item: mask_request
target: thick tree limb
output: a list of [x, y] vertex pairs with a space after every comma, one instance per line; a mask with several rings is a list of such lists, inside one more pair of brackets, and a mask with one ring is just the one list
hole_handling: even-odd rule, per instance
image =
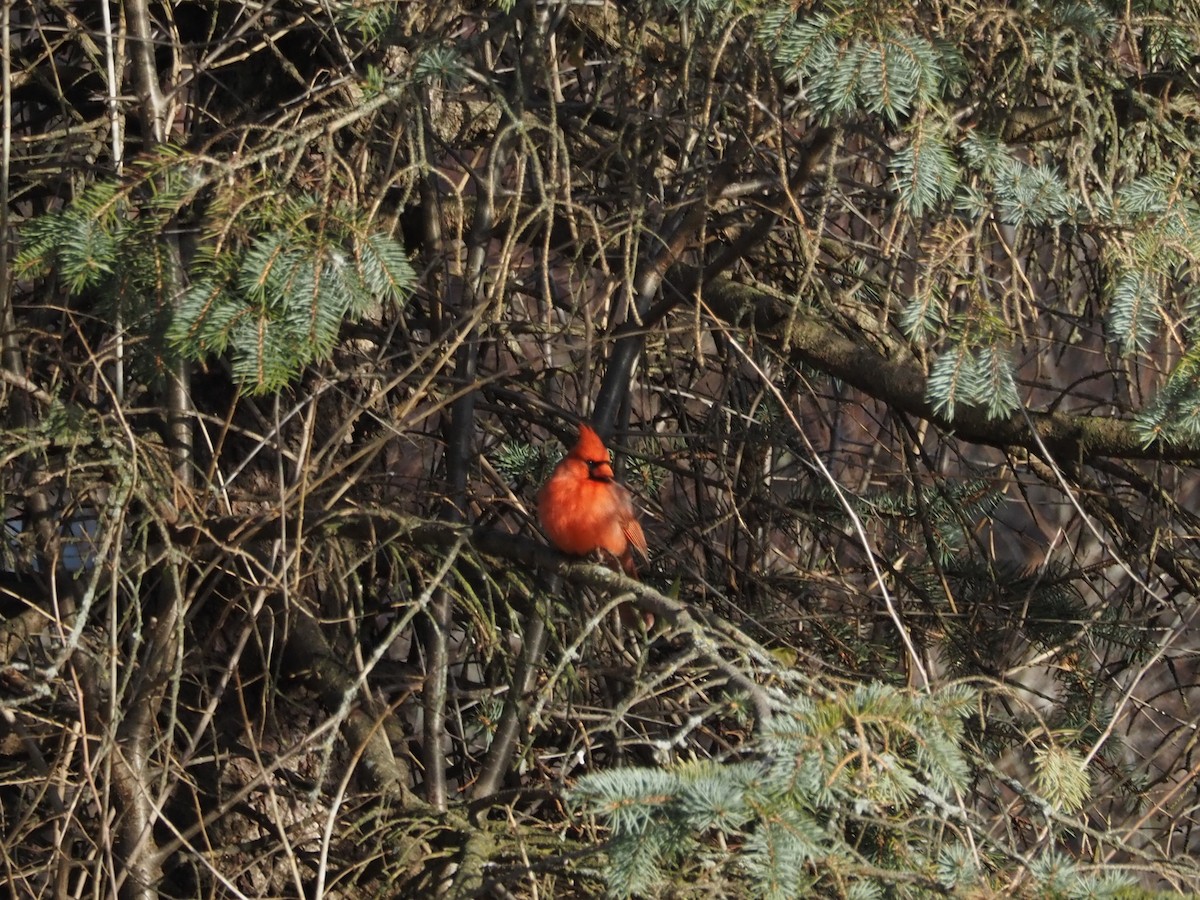
[[704, 285], [703, 300], [714, 317], [733, 328], [753, 327], [757, 336], [786, 351], [793, 359], [836, 378], [902, 412], [931, 421], [963, 441], [1001, 448], [1019, 447], [1037, 455], [1040, 451], [1035, 435], [1059, 460], [1084, 462], [1093, 457], [1200, 462], [1200, 446], [1143, 442], [1131, 420], [1066, 412], [1030, 412], [991, 420], [983, 409], [959, 407], [952, 418], [938, 412], [926, 398], [926, 374], [910, 362], [888, 359], [866, 344], [850, 340], [825, 317], [793, 308], [782, 297], [723, 278]]

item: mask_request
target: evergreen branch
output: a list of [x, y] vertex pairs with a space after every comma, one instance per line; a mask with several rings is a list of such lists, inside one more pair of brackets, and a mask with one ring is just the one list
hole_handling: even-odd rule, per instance
[[[974, 407], [958, 407], [951, 416], [937, 409], [927, 396], [927, 376], [914, 364], [882, 356], [872, 348], [847, 338], [825, 318], [796, 309], [780, 296], [727, 279], [718, 279], [704, 287], [704, 302], [713, 315], [735, 328], [752, 323], [759, 336], [781, 347], [785, 346], [794, 360], [840, 380], [902, 412], [933, 422], [960, 440], [1001, 448], [1019, 447], [1035, 454], [1039, 451], [1037, 438], [1061, 460], [1070, 461], [1099, 457], [1200, 462], [1200, 441], [1168, 444], [1161, 441], [1147, 443], [1135, 420], [1059, 412], [1028, 411], [1028, 421], [1020, 413], [997, 419], [990, 417], [987, 410]], [[675, 273], [674, 283], [684, 284], [692, 275], [685, 271]]]
[[890, 168], [897, 181], [900, 202], [913, 217], [920, 217], [953, 194], [959, 179], [958, 167], [950, 150], [936, 129], [924, 121], [911, 130], [910, 142], [893, 157]]
[[1157, 335], [1162, 319], [1158, 280], [1152, 273], [1137, 271], [1126, 271], [1118, 277], [1113, 287], [1107, 319], [1107, 324], [1112, 336], [1120, 345], [1123, 355], [1146, 350]]
[[[943, 845], [944, 832], [911, 827], [911, 813], [927, 803], [939, 807], [952, 821], [965, 815], [955, 797], [967, 787], [970, 774], [965, 754], [963, 719], [972, 714], [979, 695], [961, 682], [930, 693], [913, 693], [877, 682], [830, 692], [819, 700], [792, 698], [783, 712], [765, 730], [751, 757], [725, 762], [691, 762], [667, 768], [622, 768], [583, 776], [567, 797], [573, 806], [605, 820], [614, 833], [609, 852], [609, 888], [620, 896], [651, 888], [665, 867], [696, 852], [715, 830], [729, 850], [710, 859], [714, 869], [734, 865], [751, 879], [754, 896], [786, 898], [805, 893], [831, 874], [862, 886], [911, 881], [914, 876], [911, 860]], [[872, 842], [862, 844], [850, 836], [863, 826], [875, 832]]]
[[963, 340], [954, 344], [935, 359], [927, 380], [926, 394], [928, 399], [934, 406], [935, 411], [949, 419], [953, 419], [956, 409], [969, 404], [976, 392], [973, 382], [973, 357], [970, 346]]

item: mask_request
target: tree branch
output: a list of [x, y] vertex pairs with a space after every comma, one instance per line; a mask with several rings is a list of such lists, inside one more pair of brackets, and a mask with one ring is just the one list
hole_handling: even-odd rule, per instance
[[[634, 287], [636, 294], [629, 306], [628, 318], [615, 332], [616, 339], [597, 395], [592, 418], [597, 431], [606, 439], [611, 436], [621, 404], [627, 399], [634, 366], [644, 344], [646, 331], [645, 320], [655, 298], [659, 293], [666, 275], [687, 249], [693, 246], [708, 216], [712, 202], [732, 179], [741, 157], [741, 153], [733, 153], [718, 165], [710, 178], [703, 181], [691, 198], [664, 228], [664, 238], [656, 254], [641, 263]], [[670, 300], [672, 306], [678, 303], [679, 297]]]
[[959, 407], [952, 418], [940, 413], [926, 398], [926, 374], [913, 364], [883, 357], [872, 348], [847, 338], [824, 317], [798, 309], [773, 293], [720, 278], [705, 285], [702, 298], [715, 319], [733, 328], [753, 327], [757, 336], [786, 351], [796, 361], [840, 380], [900, 411], [933, 422], [962, 441], [1003, 448], [1019, 447], [1036, 454], [1040, 452], [1033, 432], [1059, 460], [1084, 461], [1090, 457], [1200, 462], [1200, 449], [1193, 445], [1152, 443], [1146, 446], [1129, 419], [1069, 413], [1028, 411], [1028, 418], [1020, 413], [1001, 419], [989, 419], [984, 409]]
[[[309, 532], [332, 529], [345, 539], [368, 541], [381, 548], [395, 541], [431, 549], [448, 549], [460, 544], [465, 534], [476, 551], [590, 587], [606, 596], [625, 595], [635, 607], [689, 635], [703, 659], [727, 676], [735, 688], [746, 693], [755, 709], [758, 728], [771, 718], [772, 704], [766, 691], [743, 669], [723, 656], [721, 650], [735, 649], [742, 656], [753, 659], [756, 667], [775, 665], [767, 651], [733, 625], [717, 618], [711, 618], [682, 601], [666, 596], [650, 586], [600, 564], [575, 561], [544, 544], [533, 539], [494, 530], [420, 518], [383, 508], [370, 509], [356, 508], [306, 517], [302, 527]], [[211, 541], [214, 536], [231, 539], [244, 546], [252, 541], [269, 539], [279, 529], [273, 512], [251, 522], [239, 517], [208, 521], [196, 530], [187, 527], [179, 532], [179, 541], [190, 544], [193, 555], [202, 553], [199, 543]], [[289, 523], [289, 531], [300, 526], [299, 521]]]
[[528, 708], [527, 695], [532, 690], [539, 665], [541, 664], [547, 642], [548, 632], [540, 610], [533, 609], [525, 617], [522, 654], [513, 676], [500, 720], [480, 773], [470, 790], [470, 798], [474, 800], [490, 796], [498, 790], [508, 770], [519, 741], [519, 730]]

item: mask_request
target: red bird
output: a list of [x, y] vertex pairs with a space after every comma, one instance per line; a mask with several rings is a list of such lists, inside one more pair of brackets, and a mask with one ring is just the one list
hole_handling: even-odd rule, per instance
[[638, 521], [630, 492], [615, 480], [606, 447], [596, 432], [587, 425], [581, 425], [577, 443], [559, 463], [539, 493], [537, 501], [538, 517], [551, 543], [562, 552], [583, 557], [599, 550], [616, 560], [627, 575], [637, 577], [633, 551], [638, 551], [642, 558], [649, 558], [646, 538]]

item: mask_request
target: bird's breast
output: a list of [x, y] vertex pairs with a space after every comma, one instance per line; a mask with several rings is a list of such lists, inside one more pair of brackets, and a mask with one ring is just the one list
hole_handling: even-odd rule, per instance
[[600, 549], [619, 557], [626, 553], [628, 544], [624, 528], [625, 514], [620, 485], [588, 478], [562, 477], [556, 475], [549, 480], [539, 496], [538, 513], [542, 526], [551, 542], [561, 551], [576, 555], [586, 555]]

